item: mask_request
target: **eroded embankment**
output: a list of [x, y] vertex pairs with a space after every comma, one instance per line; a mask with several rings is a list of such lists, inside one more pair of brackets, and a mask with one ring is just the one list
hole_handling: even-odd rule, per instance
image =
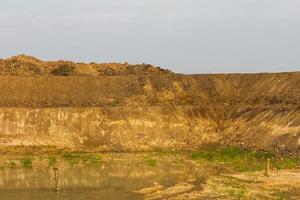
[[156, 149], [173, 150], [195, 150], [209, 144], [235, 146], [255, 150], [270, 150], [285, 154], [300, 154], [300, 73], [258, 74], [190, 75], [181, 75], [162, 70], [149, 65], [133, 66], [126, 64], [78, 64], [67, 62], [46, 62], [24, 57], [0, 61], [1, 72], [0, 81], [0, 148], [2, 152], [17, 148], [50, 146], [55, 148], [91, 151], [144, 151]]
[[41, 145], [56, 146], [60, 148], [68, 148], [73, 150], [112, 151], [144, 151], [156, 149], [167, 149], [186, 150], [197, 149], [202, 143], [209, 142], [215, 142], [219, 139], [216, 133], [217, 123], [215, 113], [220, 112], [222, 108], [210, 108], [211, 113], [208, 112], [207, 108], [191, 106], [181, 107], [173, 107], [157, 106], [155, 107], [110, 107], [88, 108], [42, 108], [38, 109], [32, 108], [4, 108], [0, 109], [0, 132], [4, 133], [0, 139], [1, 144], [7, 147], [12, 146], [24, 145], [29, 146]]
[[[66, 149], [86, 151], [116, 151], [120, 152], [139, 151], [146, 151], [158, 149], [171, 150], [196, 150], [208, 144], [218, 144], [239, 146], [243, 148], [276, 151], [280, 153], [291, 154], [299, 153], [299, 119], [299, 108], [287, 108], [283, 111], [277, 108], [242, 108], [214, 106], [176, 106], [172, 107], [168, 106], [144, 107], [109, 107], [87, 108], [0, 108], [0, 129], [1, 133], [0, 142], [3, 151], [12, 147], [52, 146], [61, 149]], [[234, 115], [228, 119], [229, 110], [235, 109]]]

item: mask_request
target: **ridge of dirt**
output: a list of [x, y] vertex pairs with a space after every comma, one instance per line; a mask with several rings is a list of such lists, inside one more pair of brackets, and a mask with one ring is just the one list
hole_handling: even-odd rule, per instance
[[249, 74], [228, 74], [188, 75], [178, 74], [149, 65], [131, 65], [124, 63], [97, 64], [93, 63], [86, 64], [67, 61], [43, 61], [30, 56], [20, 55], [0, 61], [0, 150], [5, 147], [23, 145], [31, 146], [43, 144], [57, 146], [64, 148], [79, 148], [97, 151], [148, 151], [156, 148], [182, 150], [196, 150], [207, 144], [214, 144], [228, 146], [238, 146], [246, 149], [271, 151], [286, 155], [300, 155], [300, 72]]
[[61, 60], [57, 61], [43, 61], [36, 58], [32, 56], [22, 55], [15, 56], [5, 59], [0, 59], [0, 75], [30, 76], [39, 75], [71, 75], [75, 76], [86, 75], [92, 75], [96, 76], [101, 75], [112, 75], [147, 74], [151, 74], [172, 73], [171, 71], [163, 69], [154, 66], [149, 64], [137, 64], [133, 65], [126, 62], [122, 63], [97, 63], [93, 62], [89, 63], [77, 63], [70, 61], [65, 61]]

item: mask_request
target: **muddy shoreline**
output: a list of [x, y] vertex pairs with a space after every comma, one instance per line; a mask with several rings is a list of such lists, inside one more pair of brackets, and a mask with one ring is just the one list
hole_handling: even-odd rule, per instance
[[[17, 192], [26, 199], [50, 198], [54, 194], [53, 175], [53, 168], [58, 168], [60, 175], [60, 186], [61, 190], [58, 194], [59, 199], [63, 200], [75, 194], [81, 199], [88, 194], [93, 194], [89, 199], [95, 199], [101, 197], [108, 197], [112, 199], [217, 199], [273, 199], [284, 197], [290, 199], [299, 197], [299, 186], [300, 166], [299, 162], [293, 163], [289, 160], [274, 160], [271, 166], [271, 177], [264, 177], [264, 163], [265, 159], [240, 152], [235, 152], [231, 149], [227, 149], [222, 153], [210, 152], [166, 152], [162, 151], [143, 153], [60, 153], [31, 156], [25, 155], [6, 155], [1, 158], [0, 179], [0, 197], [4, 198], [17, 199], [13, 193]], [[249, 162], [257, 164], [251, 166]]]

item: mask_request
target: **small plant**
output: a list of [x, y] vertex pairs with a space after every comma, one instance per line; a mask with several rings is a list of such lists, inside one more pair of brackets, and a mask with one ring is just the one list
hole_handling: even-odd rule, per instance
[[157, 164], [157, 160], [155, 159], [150, 158], [146, 158], [145, 160], [144, 158], [144, 163], [147, 165], [152, 166], [156, 166]]
[[279, 160], [275, 160], [272, 164], [275, 168], [280, 169], [289, 169], [299, 166], [300, 163], [299, 160], [291, 158], [285, 158], [287, 159]]
[[9, 168], [16, 168], [17, 165], [16, 164], [14, 161], [10, 161], [9, 164]]
[[244, 156], [245, 154], [245, 152], [240, 149], [236, 147], [226, 147], [228, 148], [224, 148], [220, 150], [220, 155], [223, 160], [229, 160], [238, 159]]
[[98, 165], [101, 161], [101, 156], [99, 155], [88, 154], [72, 153], [67, 153], [63, 155], [63, 158], [67, 161], [72, 165], [79, 164], [81, 162], [88, 165]]
[[210, 161], [214, 160], [225, 161], [239, 160], [244, 158], [247, 154], [243, 151], [236, 147], [225, 147], [227, 148], [217, 149], [216, 150], [210, 149], [206, 150], [192, 153], [192, 159], [195, 160], [202, 159]]
[[48, 157], [48, 164], [49, 166], [53, 166], [57, 161], [56, 157]]
[[51, 74], [56, 75], [66, 76], [71, 75], [74, 73], [75, 69], [75, 67], [71, 65], [67, 64], [63, 64], [61, 65], [57, 68], [56, 68], [51, 71]]
[[80, 158], [80, 154], [76, 153], [65, 153], [64, 155], [63, 153], [63, 158], [67, 160], [75, 159], [79, 159]]
[[235, 198], [240, 199], [241, 199], [245, 198], [246, 194], [246, 190], [245, 189], [241, 189], [233, 188], [228, 190], [228, 195]]
[[27, 168], [32, 168], [32, 158], [28, 157], [25, 157], [21, 159], [21, 161], [22, 167]]
[[279, 195], [279, 199], [281, 200], [285, 200], [286, 199], [284, 193], [280, 193]]
[[211, 161], [212, 160], [213, 160], [216, 155], [214, 152], [208, 151], [203, 151], [199, 152], [193, 152], [191, 156], [193, 160], [197, 160], [202, 159]]
[[67, 153], [62, 156], [62, 157], [72, 165], [78, 164], [80, 160], [80, 156], [81, 158], [80, 154], [76, 153]]
[[258, 159], [262, 159], [271, 158], [275, 157], [275, 154], [271, 152], [267, 151], [258, 151], [260, 152], [255, 152], [255, 157]]
[[80, 156], [80, 158], [85, 164], [92, 165], [98, 165], [101, 161], [101, 156], [99, 155], [88, 154], [84, 154]]
[[92, 155], [88, 160], [89, 164], [94, 165], [98, 165], [101, 161], [101, 156], [99, 155]]

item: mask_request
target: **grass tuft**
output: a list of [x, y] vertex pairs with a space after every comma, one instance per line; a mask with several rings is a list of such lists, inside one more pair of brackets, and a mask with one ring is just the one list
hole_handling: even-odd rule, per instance
[[57, 161], [56, 157], [48, 157], [48, 164], [50, 167], [57, 163]]
[[152, 166], [156, 166], [157, 164], [157, 160], [152, 158], [146, 158], [146, 160], [145, 158], [143, 162], [147, 165]]
[[30, 157], [25, 157], [21, 159], [21, 163], [22, 167], [27, 168], [32, 168], [32, 158]]
[[202, 151], [196, 152], [191, 153], [191, 159], [197, 161], [209, 161], [208, 164], [215, 163], [222, 164], [226, 164], [229, 166], [231, 166], [238, 171], [242, 172], [247, 171], [259, 171], [264, 169], [265, 161], [267, 158], [271, 158], [272, 166], [278, 169], [287, 169], [299, 167], [300, 162], [299, 159], [291, 158], [277, 159], [274, 153], [266, 151], [264, 152], [251, 152], [242, 150], [236, 147], [228, 147], [220, 149], [210, 149]]
[[71, 153], [65, 153], [62, 157], [72, 165], [75, 165], [81, 163], [89, 165], [98, 165], [101, 161], [101, 156], [99, 155], [89, 154]]

